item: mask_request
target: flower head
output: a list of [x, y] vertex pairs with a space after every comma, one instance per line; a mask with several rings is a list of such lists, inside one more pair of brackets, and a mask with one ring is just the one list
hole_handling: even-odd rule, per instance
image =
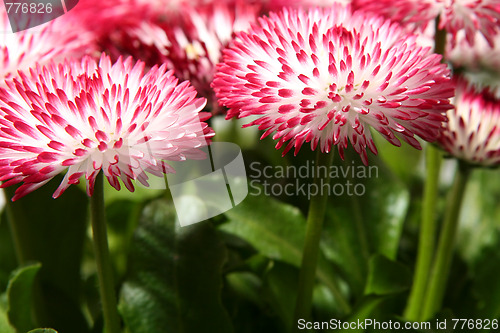
[[493, 36], [499, 33], [500, 9], [500, 2], [497, 0], [400, 0], [396, 1], [386, 0], [354, 0], [353, 3], [356, 8], [372, 12], [403, 23], [407, 23], [425, 27], [428, 23], [433, 23], [436, 18], [440, 17], [439, 28], [445, 30], [455, 36], [459, 31], [464, 30], [469, 44], [473, 46], [475, 31], [480, 31], [492, 46], [493, 44]]
[[7, 81], [7, 89], [0, 89], [0, 178], [3, 187], [22, 182], [13, 199], [17, 199], [41, 186], [58, 174], [67, 170], [65, 177], [53, 197], [57, 197], [71, 184], [78, 183], [81, 176], [86, 177], [88, 194], [92, 195], [95, 178], [101, 169], [112, 186], [120, 190], [119, 177], [129, 190], [134, 191], [132, 180], [137, 180], [147, 186], [147, 172], [157, 175], [175, 171], [164, 161], [169, 160], [179, 161], [188, 158], [204, 158], [204, 154], [196, 148], [206, 145], [206, 141], [214, 132], [203, 122], [211, 115], [199, 112], [205, 106], [205, 100], [196, 98], [196, 91], [186, 82], [180, 83], [165, 66], [155, 67], [144, 74], [144, 62], [120, 59], [112, 65], [109, 57], [103, 55], [98, 65], [93, 59], [86, 57], [80, 62], [51, 63], [44, 67], [38, 66], [27, 73], [20, 73], [20, 78]]
[[444, 111], [451, 107], [448, 98], [453, 95], [453, 86], [450, 82], [448, 69], [440, 61], [440, 56], [430, 53], [430, 49], [418, 46], [415, 42], [416, 37], [404, 34], [398, 24], [357, 12], [352, 15], [349, 8], [335, 6], [330, 9], [316, 9], [307, 13], [301, 10], [287, 10], [259, 19], [259, 26], [254, 26], [248, 32], [240, 33], [232, 46], [224, 51], [223, 61], [218, 67], [213, 86], [221, 103], [229, 108], [227, 118], [235, 117], [258, 116], [246, 126], [257, 125], [262, 130], [266, 130], [263, 137], [273, 133], [279, 148], [288, 140], [284, 154], [294, 147], [296, 155], [304, 142], [310, 142], [313, 150], [319, 145], [322, 151], [329, 152], [332, 145], [337, 145], [341, 156], [349, 141], [367, 164], [366, 146], [373, 152], [377, 152], [368, 127], [373, 127], [394, 145], [400, 145], [399, 138], [420, 149], [415, 134], [429, 141], [436, 140], [445, 118]]
[[472, 85], [462, 79], [457, 82], [457, 91], [454, 100], [455, 108], [448, 111], [448, 119], [438, 143], [448, 152], [452, 155], [467, 162], [484, 166], [492, 166], [500, 164], [500, 99], [494, 96], [486, 89], [479, 91]]

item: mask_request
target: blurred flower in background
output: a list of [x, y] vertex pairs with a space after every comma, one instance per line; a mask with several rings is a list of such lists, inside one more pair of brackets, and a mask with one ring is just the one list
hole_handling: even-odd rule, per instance
[[446, 120], [444, 112], [451, 107], [448, 98], [453, 97], [453, 86], [450, 82], [449, 71], [440, 61], [441, 57], [416, 44], [416, 36], [406, 34], [398, 24], [360, 12], [352, 14], [349, 7], [336, 5], [329, 9], [317, 9], [307, 12], [300, 10], [286, 10], [263, 18], [247, 32], [240, 33], [230, 48], [224, 51], [224, 60], [218, 67], [213, 86], [221, 103], [229, 108], [227, 118], [238, 117], [259, 116], [246, 126], [257, 125], [262, 130], [266, 130], [263, 137], [273, 134], [278, 149], [287, 141], [283, 154], [294, 148], [296, 155], [304, 142], [310, 142], [313, 150], [319, 145], [322, 151], [329, 152], [332, 145], [337, 145], [342, 157], [349, 140], [366, 165], [367, 161], [366, 147], [378, 153], [368, 127], [372, 127], [393, 144], [399, 146], [400, 138], [416, 148], [421, 148], [415, 136], [420, 136], [425, 140], [432, 141], [438, 138], [442, 122]]
[[262, 6], [258, 4], [249, 4], [242, 1], [223, 1], [219, 2], [203, 1], [176, 1], [172, 2], [160, 1], [121, 0], [117, 4], [103, 3], [93, 0], [73, 13], [77, 20], [84, 21], [91, 31], [95, 31], [95, 35], [102, 50], [110, 54], [111, 58], [115, 60], [120, 56], [129, 55], [145, 62], [147, 66], [166, 64], [169, 69], [174, 69], [176, 76], [182, 80], [190, 80], [200, 96], [208, 99], [208, 105], [214, 113], [222, 113], [210, 86], [215, 70], [215, 65], [221, 60], [222, 51], [233, 38], [235, 32], [247, 29], [259, 17]]
[[450, 48], [447, 52], [447, 57], [456, 69], [463, 76], [470, 82], [479, 88], [487, 88], [498, 98], [500, 98], [500, 34], [494, 35], [494, 47], [490, 46], [482, 34], [476, 32], [474, 47], [469, 46], [462, 34], [455, 46]]
[[463, 79], [459, 79], [457, 84], [456, 95], [454, 99], [455, 108], [447, 112], [448, 120], [439, 140], [439, 144], [449, 153], [455, 157], [464, 160], [469, 163], [485, 166], [492, 166], [500, 164], [500, 99], [496, 97], [487, 89], [479, 89], [472, 84]]
[[[144, 61], [153, 56], [152, 51], [147, 48], [134, 37], [132, 32], [145, 24], [149, 24], [162, 20], [170, 20], [170, 12], [171, 8], [176, 8], [174, 0], [171, 6], [165, 6], [159, 11], [158, 1], [154, 1], [150, 3], [138, 0], [119, 0], [111, 2], [95, 0], [85, 0], [79, 2], [78, 6], [64, 16], [66, 19], [73, 23], [84, 27], [93, 37], [100, 51], [106, 52], [115, 61], [121, 56], [133, 56]], [[151, 66], [160, 62], [156, 60]]]
[[[241, 1], [230, 3], [218, 2], [205, 5], [184, 5], [182, 19], [179, 25], [174, 26], [170, 25], [164, 27], [170, 43], [164, 47], [166, 55], [175, 70], [176, 75], [185, 80], [190, 80], [201, 96], [206, 97], [214, 113], [223, 112], [220, 108], [210, 85], [215, 73], [215, 66], [222, 58], [222, 51], [233, 38], [236, 32], [246, 30], [256, 21], [261, 9], [259, 5], [247, 4]], [[144, 40], [148, 35], [142, 35], [140, 39]]]
[[411, 24], [424, 30], [429, 23], [433, 24], [435, 20], [439, 17], [439, 28], [444, 29], [455, 37], [460, 30], [464, 31], [467, 42], [472, 46], [474, 43], [474, 38], [476, 31], [479, 31], [486, 39], [490, 45], [493, 45], [493, 36], [499, 33], [499, 29], [498, 20], [500, 20], [500, 2], [497, 0], [400, 0], [396, 1], [384, 0], [353, 0], [354, 7], [381, 15], [404, 24]]

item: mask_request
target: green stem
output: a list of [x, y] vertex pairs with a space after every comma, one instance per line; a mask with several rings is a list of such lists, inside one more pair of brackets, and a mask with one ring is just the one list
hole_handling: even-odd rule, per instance
[[[417, 260], [414, 275], [413, 283], [407, 306], [404, 313], [404, 317], [409, 320], [415, 321], [421, 319], [421, 315], [424, 299], [433, 259], [436, 238], [435, 215], [442, 155], [439, 150], [431, 145], [427, 145], [426, 150], [426, 178], [424, 186], [424, 190], [419, 241], [417, 255]], [[434, 52], [443, 56], [442, 61], [445, 61], [444, 57], [446, 42], [446, 30], [439, 29], [439, 16], [435, 22], [435, 34], [434, 38], [435, 44]]]
[[105, 328], [105, 333], [118, 333], [121, 331], [120, 326], [120, 321], [117, 309], [117, 304], [113, 280], [113, 272], [109, 253], [105, 215], [103, 179], [102, 171], [97, 177], [95, 182], [94, 193], [90, 199], [91, 218], [95, 256], [97, 267], [101, 301], [102, 303]]
[[426, 156], [427, 176], [425, 181], [420, 231], [416, 265], [413, 283], [407, 306], [404, 313], [404, 317], [409, 320], [415, 321], [419, 320], [430, 271], [434, 254], [436, 235], [435, 218], [435, 214], [441, 162], [441, 152], [429, 144], [426, 148]]
[[[323, 175], [315, 175], [314, 183], [320, 193], [311, 198], [309, 207], [306, 230], [305, 242], [303, 252], [301, 268], [299, 276], [299, 282], [293, 326], [296, 330], [298, 326], [297, 323], [299, 319], [308, 319], [311, 313], [313, 289], [315, 284], [319, 247], [328, 196], [328, 191], [323, 191], [323, 187], [331, 182], [327, 172]], [[318, 149], [316, 164], [318, 171], [323, 165], [328, 171], [333, 161], [333, 153], [323, 153]]]
[[442, 61], [446, 60], [445, 59], [446, 40], [447, 34], [446, 30], [442, 29], [439, 29], [439, 18], [438, 18], [435, 23], [435, 33], [434, 40], [435, 42], [434, 53], [442, 55], [443, 57]]
[[[27, 208], [22, 199], [12, 203], [11, 198], [15, 195], [16, 186], [11, 186], [4, 189], [6, 201], [6, 213], [19, 267], [31, 261], [40, 261], [37, 255], [36, 241], [34, 239], [35, 236], [30, 225], [30, 221], [26, 217], [23, 211]], [[35, 322], [40, 325], [44, 325], [50, 321], [46, 308], [47, 308], [41, 287], [40, 279], [36, 278], [34, 286], [34, 308], [33, 313]]]
[[436, 256], [431, 274], [429, 280], [429, 285], [428, 290], [422, 311], [421, 320], [431, 319], [441, 307], [445, 291], [452, 260], [456, 234], [461, 206], [463, 200], [465, 187], [471, 171], [470, 167], [463, 162], [459, 162], [459, 166], [455, 176], [454, 182], [450, 192], [444, 222], [440, 236]]
[[28, 261], [33, 258], [34, 249], [30, 248], [32, 243], [29, 225], [26, 222], [26, 218], [24, 214], [24, 208], [21, 201], [12, 202], [11, 199], [15, 193], [15, 186], [11, 186], [4, 189], [6, 200], [6, 211], [11, 234], [13, 241], [17, 258], [19, 265], [23, 265]]

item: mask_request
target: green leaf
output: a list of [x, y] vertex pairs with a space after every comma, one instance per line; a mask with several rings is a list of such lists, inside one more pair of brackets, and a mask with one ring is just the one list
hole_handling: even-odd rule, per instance
[[459, 229], [457, 239], [457, 243], [458, 249], [462, 257], [471, 265], [481, 253], [483, 248], [495, 245], [497, 233], [500, 231], [500, 207], [498, 203], [500, 200], [500, 169], [482, 169], [476, 168], [473, 172], [468, 182], [460, 214]]
[[382, 254], [391, 259], [395, 259], [409, 205], [409, 193], [404, 184], [397, 180], [378, 157], [370, 156], [369, 166], [365, 166], [356, 161], [360, 159], [350, 151], [346, 153], [345, 162], [337, 158], [335, 176], [332, 180], [332, 186], [338, 186], [337, 194], [341, 193], [340, 188], [344, 190], [343, 195], [330, 195], [322, 242], [322, 248], [327, 258], [335, 262], [352, 289], [355, 295], [361, 296], [366, 282], [368, 260], [372, 254], [377, 253]]
[[49, 328], [40, 328], [27, 332], [30, 333], [56, 333], [58, 332], [54, 330]]
[[19, 331], [22, 332], [27, 331], [35, 327], [32, 315], [33, 311], [33, 299], [35, 278], [41, 267], [40, 262], [32, 265], [20, 268], [14, 272], [7, 289], [8, 306], [7, 315], [11, 324]]
[[226, 275], [226, 281], [223, 292], [224, 302], [231, 318], [233, 323], [234, 332], [243, 333], [253, 333], [257, 332], [268, 333], [284, 333], [283, 326], [273, 309], [269, 306], [265, 292], [262, 279], [254, 273], [248, 272], [233, 272]]
[[15, 329], [10, 325], [7, 314], [7, 306], [6, 294], [2, 294], [1, 296], [0, 294], [0, 332], [5, 333], [16, 333]]
[[497, 282], [500, 275], [500, 233], [497, 233], [497, 243], [492, 246], [483, 249], [483, 251], [474, 265], [474, 270], [473, 291], [476, 296], [479, 296], [479, 308], [477, 312], [477, 318], [500, 318], [500, 286]]
[[296, 266], [300, 266], [305, 235], [305, 218], [297, 208], [274, 199], [263, 195], [259, 196], [255, 196], [249, 195], [244, 201], [234, 208], [225, 213], [230, 221], [220, 226], [222, 230], [236, 235], [246, 240], [260, 252], [270, 258], [279, 260]]
[[[460, 285], [457, 281], [464, 280], [464, 268], [457, 265], [460, 261], [455, 259], [453, 268], [462, 275], [449, 282], [451, 286], [457, 285], [463, 289], [449, 289], [448, 298], [454, 298], [458, 295], [462, 295], [470, 300], [469, 302], [451, 302], [458, 305], [452, 308], [457, 312], [456, 307], [460, 306], [460, 310], [468, 312], [472, 316], [479, 318], [500, 318], [500, 289], [497, 283], [500, 264], [500, 211], [498, 203], [500, 199], [500, 169], [492, 169], [476, 168], [471, 175], [467, 185], [461, 209], [458, 233], [456, 243], [459, 256], [464, 260], [468, 270], [467, 275], [472, 278], [471, 285], [466, 294], [463, 290], [465, 281]], [[472, 305], [473, 300], [477, 300], [476, 310]]]
[[[241, 237], [248, 242], [262, 254], [272, 259], [279, 260], [295, 266], [300, 267], [305, 237], [306, 220], [298, 209], [290, 205], [264, 195], [249, 195], [246, 199], [233, 209], [225, 213], [229, 221], [219, 227], [225, 231]], [[338, 278], [333, 270], [332, 266], [320, 252], [317, 271], [317, 275], [320, 281], [326, 284], [335, 296], [338, 302], [340, 312], [349, 312], [349, 306], [345, 301], [338, 288]]]
[[[81, 293], [81, 266], [84, 243], [86, 237], [88, 197], [77, 186], [71, 186], [57, 199], [52, 199], [52, 194], [59, 185], [62, 177], [58, 176], [47, 184], [17, 201], [7, 203], [7, 215], [9, 219], [13, 219], [22, 255], [22, 263], [32, 261], [40, 262], [42, 266], [39, 273], [40, 283], [40, 292], [35, 303], [38, 320], [37, 326], [53, 327], [61, 331], [70, 331], [74, 333], [88, 333], [88, 324], [80, 308]], [[6, 189], [7, 197], [11, 197], [15, 189], [11, 188]]]
[[216, 230], [208, 221], [181, 228], [176, 222], [175, 208], [168, 202], [160, 198], [146, 206], [131, 246], [128, 276], [122, 288], [121, 294], [120, 309], [126, 324], [130, 331], [136, 333], [152, 333], [175, 332], [179, 333], [202, 332], [233, 332], [229, 317], [221, 302], [222, 274], [222, 267], [226, 259], [227, 251]]
[[226, 281], [231, 290], [237, 294], [239, 298], [245, 299], [247, 301], [251, 302], [260, 307], [264, 308], [265, 304], [261, 296], [262, 288], [262, 281], [259, 277], [254, 274], [250, 272], [233, 272], [226, 275]]
[[369, 263], [369, 271], [367, 283], [365, 290], [365, 294], [384, 295], [388, 295], [401, 292], [407, 290], [411, 284], [412, 278], [410, 271], [407, 267], [397, 262], [393, 261], [382, 255], [375, 254], [371, 259]]
[[2, 312], [0, 312], [0, 332], [5, 333], [16, 333], [15, 329], [11, 326], [10, 325], [6, 314]]
[[297, 295], [298, 281], [298, 271], [295, 267], [276, 261], [275, 261], [271, 269], [266, 274], [264, 278], [265, 284], [264, 289], [268, 298], [274, 309], [281, 319], [285, 327], [290, 331], [293, 318], [295, 304]]

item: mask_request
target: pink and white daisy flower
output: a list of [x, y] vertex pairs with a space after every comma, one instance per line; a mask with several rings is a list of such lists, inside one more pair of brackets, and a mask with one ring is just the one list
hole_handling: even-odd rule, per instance
[[454, 100], [455, 108], [448, 111], [448, 121], [439, 139], [439, 143], [445, 150], [456, 158], [464, 160], [469, 163], [484, 166], [495, 166], [500, 164], [500, 98], [493, 96], [487, 88], [479, 91], [475, 87], [464, 80], [460, 80], [457, 84], [457, 91]]
[[0, 13], [0, 28], [2, 32], [0, 36], [0, 81], [3, 85], [3, 80], [17, 74], [17, 70], [26, 70], [37, 63], [42, 64], [52, 60], [55, 61], [70, 57], [75, 57], [80, 58], [86, 53], [91, 52], [96, 48], [92, 41], [92, 35], [83, 29], [76, 28], [74, 25], [70, 26], [70, 22], [63, 17], [58, 18], [45, 24], [26, 30], [14, 33], [12, 31], [6, 12]]
[[402, 139], [416, 148], [422, 148], [415, 135], [431, 142], [437, 138], [447, 109], [451, 108], [448, 98], [453, 97], [453, 89], [446, 66], [440, 63], [441, 56], [431, 53], [429, 48], [420, 47], [415, 42], [416, 36], [407, 36], [398, 24], [358, 12], [352, 14], [349, 8], [335, 6], [329, 9], [317, 9], [307, 12], [300, 10], [287, 10], [259, 19], [259, 25], [254, 26], [247, 32], [239, 33], [232, 46], [224, 51], [223, 63], [218, 64], [213, 86], [221, 103], [229, 108], [227, 118], [257, 116], [248, 126], [257, 125], [262, 130], [266, 130], [263, 137], [274, 133], [273, 138], [278, 140], [276, 148], [280, 148], [288, 140], [284, 154], [294, 147], [296, 155], [304, 142], [310, 142], [313, 150], [319, 145], [322, 152], [330, 152], [332, 145], [337, 145], [341, 156], [349, 141], [367, 164], [366, 147], [377, 153], [369, 128], [372, 127], [393, 144], [399, 146]]
[[425, 28], [426, 24], [432, 23], [439, 17], [439, 28], [444, 29], [455, 37], [457, 33], [462, 30], [465, 31], [466, 39], [470, 45], [474, 45], [474, 36], [476, 31], [480, 31], [491, 45], [493, 45], [493, 36], [500, 32], [500, 2], [497, 0], [400, 0], [396, 1], [388, 0], [353, 0], [353, 5], [361, 10], [369, 11], [406, 24], [412, 24]]
[[190, 158], [204, 158], [204, 154], [196, 148], [206, 145], [213, 132], [204, 121], [211, 115], [202, 111], [206, 101], [196, 97], [196, 92], [189, 82], [180, 83], [165, 66], [155, 67], [144, 74], [144, 62], [120, 59], [112, 65], [109, 57], [102, 55], [99, 64], [87, 56], [81, 62], [67, 61], [62, 64], [51, 63], [44, 67], [38, 66], [27, 73], [20, 72], [20, 78], [7, 81], [7, 88], [0, 90], [0, 178], [3, 187], [23, 182], [12, 200], [16, 200], [46, 183], [56, 175], [66, 170], [66, 175], [53, 197], [58, 197], [72, 184], [78, 183], [80, 177], [85, 176], [88, 194], [92, 196], [95, 177], [102, 170], [112, 186], [120, 190], [119, 177], [130, 192], [135, 190], [131, 180], [137, 180], [147, 187], [147, 172], [158, 176], [174, 171], [165, 161], [178, 161]]

